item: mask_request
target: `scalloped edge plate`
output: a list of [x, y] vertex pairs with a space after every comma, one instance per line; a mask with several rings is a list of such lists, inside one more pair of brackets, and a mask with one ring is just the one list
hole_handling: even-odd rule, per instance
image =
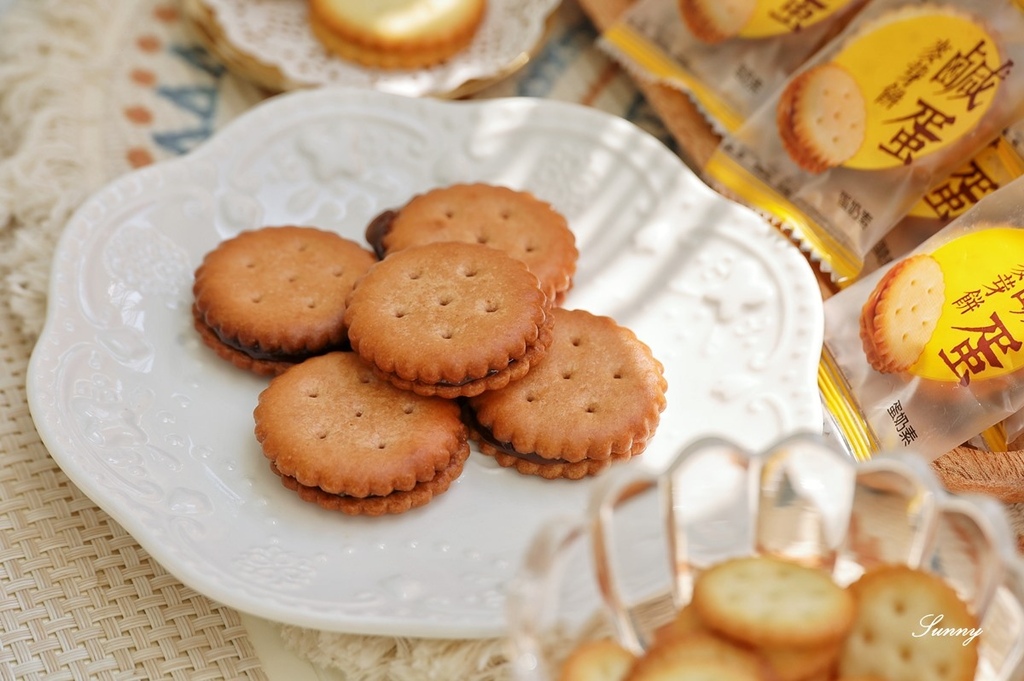
[[174, 576], [213, 599], [268, 620], [349, 633], [462, 638], [494, 637], [505, 632], [504, 591], [537, 527], [554, 516], [582, 511], [597, 480], [550, 481], [518, 475], [474, 451], [460, 480], [427, 506], [393, 518], [349, 518], [302, 502], [272, 475], [252, 434], [252, 409], [265, 381], [220, 361], [197, 340], [190, 317], [192, 272], [207, 250], [243, 229], [287, 222], [318, 225], [360, 241], [369, 218], [420, 191], [460, 181], [484, 181], [532, 191], [567, 216], [581, 251], [576, 282], [564, 305], [611, 316], [634, 331], [666, 366], [669, 405], [645, 454], [604, 474], [613, 476], [639, 465], [657, 471], [681, 445], [699, 437], [721, 434], [755, 449], [793, 431], [821, 432], [822, 412], [816, 381], [824, 315], [816, 279], [800, 252], [754, 213], [715, 194], [659, 141], [622, 119], [574, 104], [520, 98], [470, 102], [417, 99], [366, 90], [324, 88], [279, 96], [249, 111], [188, 156], [133, 172], [97, 192], [71, 217], [54, 255], [47, 322], [31, 358], [27, 382], [30, 409], [42, 440], [66, 474]]

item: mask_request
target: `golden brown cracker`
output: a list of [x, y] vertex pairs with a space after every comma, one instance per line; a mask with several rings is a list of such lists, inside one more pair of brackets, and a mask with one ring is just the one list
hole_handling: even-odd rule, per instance
[[866, 357], [873, 368], [882, 373], [896, 373], [908, 370], [917, 362], [938, 324], [945, 298], [944, 278], [939, 264], [930, 255], [918, 254], [904, 259], [894, 264], [878, 283], [862, 309], [860, 320], [860, 334]]
[[874, 675], [890, 681], [969, 681], [975, 678], [980, 630], [978, 621], [954, 590], [941, 577], [902, 565], [884, 565], [870, 570], [848, 588], [856, 601], [857, 612], [853, 627], [846, 641], [840, 658], [839, 671], [841, 677], [864, 677]]
[[521, 377], [545, 355], [551, 335], [550, 303], [526, 265], [499, 250], [477, 244], [454, 242], [436, 242], [403, 249], [376, 264], [356, 283], [348, 302], [345, 321], [352, 348], [396, 386], [423, 394], [452, 398], [500, 388]]
[[193, 286], [193, 321], [203, 341], [222, 357], [243, 368], [265, 375], [272, 375], [309, 356], [341, 347], [347, 342], [342, 321], [347, 297], [354, 283], [375, 261], [373, 253], [356, 243], [332, 232], [303, 226], [277, 226], [243, 232], [220, 243], [206, 255], [196, 271]]
[[[838, 642], [830, 645], [807, 647], [747, 647], [758, 654], [771, 671], [774, 681], [808, 681], [818, 675], [827, 674], [836, 664], [841, 648]], [[701, 619], [692, 603], [682, 607], [671, 621], [657, 630], [654, 635], [652, 649], [664, 645], [673, 645], [674, 641], [694, 633], [713, 633]]]
[[627, 681], [659, 681], [673, 679], [743, 679], [747, 681], [766, 681], [770, 679], [764, 662], [755, 652], [710, 633], [697, 632], [674, 639], [671, 644], [653, 647], [635, 663], [627, 677]]
[[552, 310], [553, 338], [544, 359], [523, 378], [499, 390], [488, 391], [468, 400], [475, 419], [473, 430], [482, 442], [481, 449], [495, 456], [502, 465], [515, 466], [520, 472], [548, 477], [581, 477], [605, 468], [609, 461], [629, 458], [640, 453], [656, 429], [666, 401], [667, 384], [661, 364], [633, 332], [610, 318], [583, 311], [558, 308]]
[[[460, 471], [469, 451], [465, 426], [461, 422], [458, 406], [451, 401], [408, 393], [376, 378], [372, 369], [352, 353], [336, 352], [306, 360], [273, 379], [261, 393], [253, 415], [255, 436], [275, 472], [304, 498], [348, 512], [399, 512], [423, 503], [444, 490]], [[334, 502], [324, 502], [333, 497], [345, 497]]]
[[608, 639], [602, 639], [582, 644], [575, 648], [563, 664], [557, 681], [622, 681], [635, 661], [635, 656], [620, 645]]
[[780, 96], [776, 111], [777, 128], [784, 147], [792, 160], [808, 172], [819, 173], [842, 164], [857, 152], [865, 138], [867, 118], [865, 101], [855, 79], [842, 67], [833, 63], [825, 63], [810, 68], [792, 77]]
[[854, 613], [853, 599], [849, 593], [837, 586], [826, 572], [777, 558], [762, 556], [733, 558], [717, 564], [701, 574], [695, 583], [692, 602], [700, 618], [711, 629], [733, 639], [758, 647], [807, 647], [834, 644], [844, 636], [852, 624]]
[[565, 218], [550, 205], [528, 192], [482, 183], [474, 183], [440, 187], [416, 196], [399, 209], [385, 213], [374, 221], [367, 230], [367, 238], [380, 257], [416, 245], [438, 241], [459, 241], [482, 244], [501, 249], [513, 257], [523, 261], [538, 278], [542, 289], [549, 298], [558, 301], [570, 289], [578, 257], [574, 236]]

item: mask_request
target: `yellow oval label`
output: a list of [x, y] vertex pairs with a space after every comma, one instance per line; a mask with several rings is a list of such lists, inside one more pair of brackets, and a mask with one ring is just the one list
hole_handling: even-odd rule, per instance
[[1024, 367], [1024, 229], [993, 227], [966, 234], [938, 247], [931, 255], [938, 263], [943, 275], [944, 301], [936, 328], [918, 360], [909, 370], [911, 374], [937, 381], [967, 384], [1006, 375]]
[[841, 9], [850, 4], [851, 0], [759, 0], [749, 19], [738, 34], [745, 38], [760, 38], [798, 32], [815, 24], [831, 16]]
[[833, 60], [853, 76], [864, 99], [866, 119], [864, 140], [856, 153], [842, 165], [860, 169], [879, 169], [911, 164], [914, 160], [947, 147], [973, 128], [990, 108], [1001, 83], [1012, 67], [1012, 61], [1003, 62], [996, 42], [979, 24], [967, 17], [948, 12], [922, 10], [883, 24], [850, 43]]

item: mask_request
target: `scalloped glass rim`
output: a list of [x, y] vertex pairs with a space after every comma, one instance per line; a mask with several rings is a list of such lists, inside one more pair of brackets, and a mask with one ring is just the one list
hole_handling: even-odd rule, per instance
[[323, 88], [277, 96], [244, 114], [190, 155], [126, 175], [94, 194], [71, 218], [55, 252], [47, 323], [32, 355], [27, 380], [30, 410], [44, 444], [72, 481], [117, 521], [166, 569], [194, 589], [237, 609], [271, 620], [328, 630], [373, 634], [473, 638], [500, 635], [505, 629], [504, 590], [537, 526], [554, 515], [580, 510], [596, 480], [544, 482], [497, 468], [490, 459], [476, 453], [453, 488], [424, 508], [394, 518], [344, 518], [300, 501], [270, 474], [251, 434], [251, 409], [265, 381], [230, 367], [200, 345], [190, 325], [191, 275], [202, 256], [223, 237], [264, 224], [311, 222], [358, 240], [371, 217], [427, 188], [459, 181], [487, 181], [529, 190], [564, 212], [576, 231], [581, 253], [576, 283], [565, 304], [617, 318], [650, 344], [669, 374], [669, 406], [646, 453], [602, 478], [639, 466], [655, 468], [681, 442], [730, 430], [742, 420], [744, 442], [754, 447], [793, 430], [821, 430], [822, 414], [815, 379], [821, 340], [822, 308], [816, 280], [801, 254], [757, 215], [712, 193], [659, 141], [622, 119], [577, 105], [531, 99], [456, 102], [410, 98], [362, 89]]
[[[653, 631], [689, 600], [693, 577], [704, 567], [727, 557], [771, 553], [823, 566], [843, 585], [854, 581], [867, 565], [897, 561], [942, 575], [981, 616], [984, 632], [977, 681], [1009, 681], [1024, 676], [1024, 559], [1017, 553], [1015, 536], [1002, 505], [991, 497], [946, 492], [925, 460], [909, 452], [884, 452], [865, 462], [854, 462], [834, 444], [814, 435], [797, 433], [756, 452], [716, 437], [691, 442], [660, 474], [638, 471], [595, 488], [587, 513], [554, 520], [537, 532], [509, 592], [510, 641], [516, 681], [549, 681], [558, 662], [549, 641], [556, 640], [566, 650], [599, 630], [639, 655], [649, 644]], [[825, 523], [809, 523], [824, 532], [780, 537], [771, 517], [810, 507]], [[729, 507], [733, 526], [723, 525], [724, 514], [710, 519], [729, 539], [723, 542], [692, 532], [695, 517], [714, 507]], [[892, 508], [905, 509], [908, 526], [868, 529], [865, 520], [879, 520]], [[692, 499], [735, 473], [739, 476], [731, 497], [718, 489], [691, 503]], [[893, 530], [899, 545], [883, 547], [875, 540]], [[637, 505], [643, 512], [621, 524], [618, 517]], [[583, 564], [593, 572], [588, 580], [580, 579]], [[620, 550], [618, 537], [628, 537], [628, 551]]]

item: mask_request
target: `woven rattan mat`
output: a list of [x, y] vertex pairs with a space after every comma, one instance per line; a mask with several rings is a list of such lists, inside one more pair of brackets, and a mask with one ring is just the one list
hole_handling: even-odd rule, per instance
[[37, 437], [26, 402], [24, 383], [31, 342], [16, 330], [7, 308], [0, 307], [0, 477], [0, 679], [250, 679], [264, 678], [238, 615], [184, 586], [152, 560], [126, 532], [72, 485], [57, 467]]

